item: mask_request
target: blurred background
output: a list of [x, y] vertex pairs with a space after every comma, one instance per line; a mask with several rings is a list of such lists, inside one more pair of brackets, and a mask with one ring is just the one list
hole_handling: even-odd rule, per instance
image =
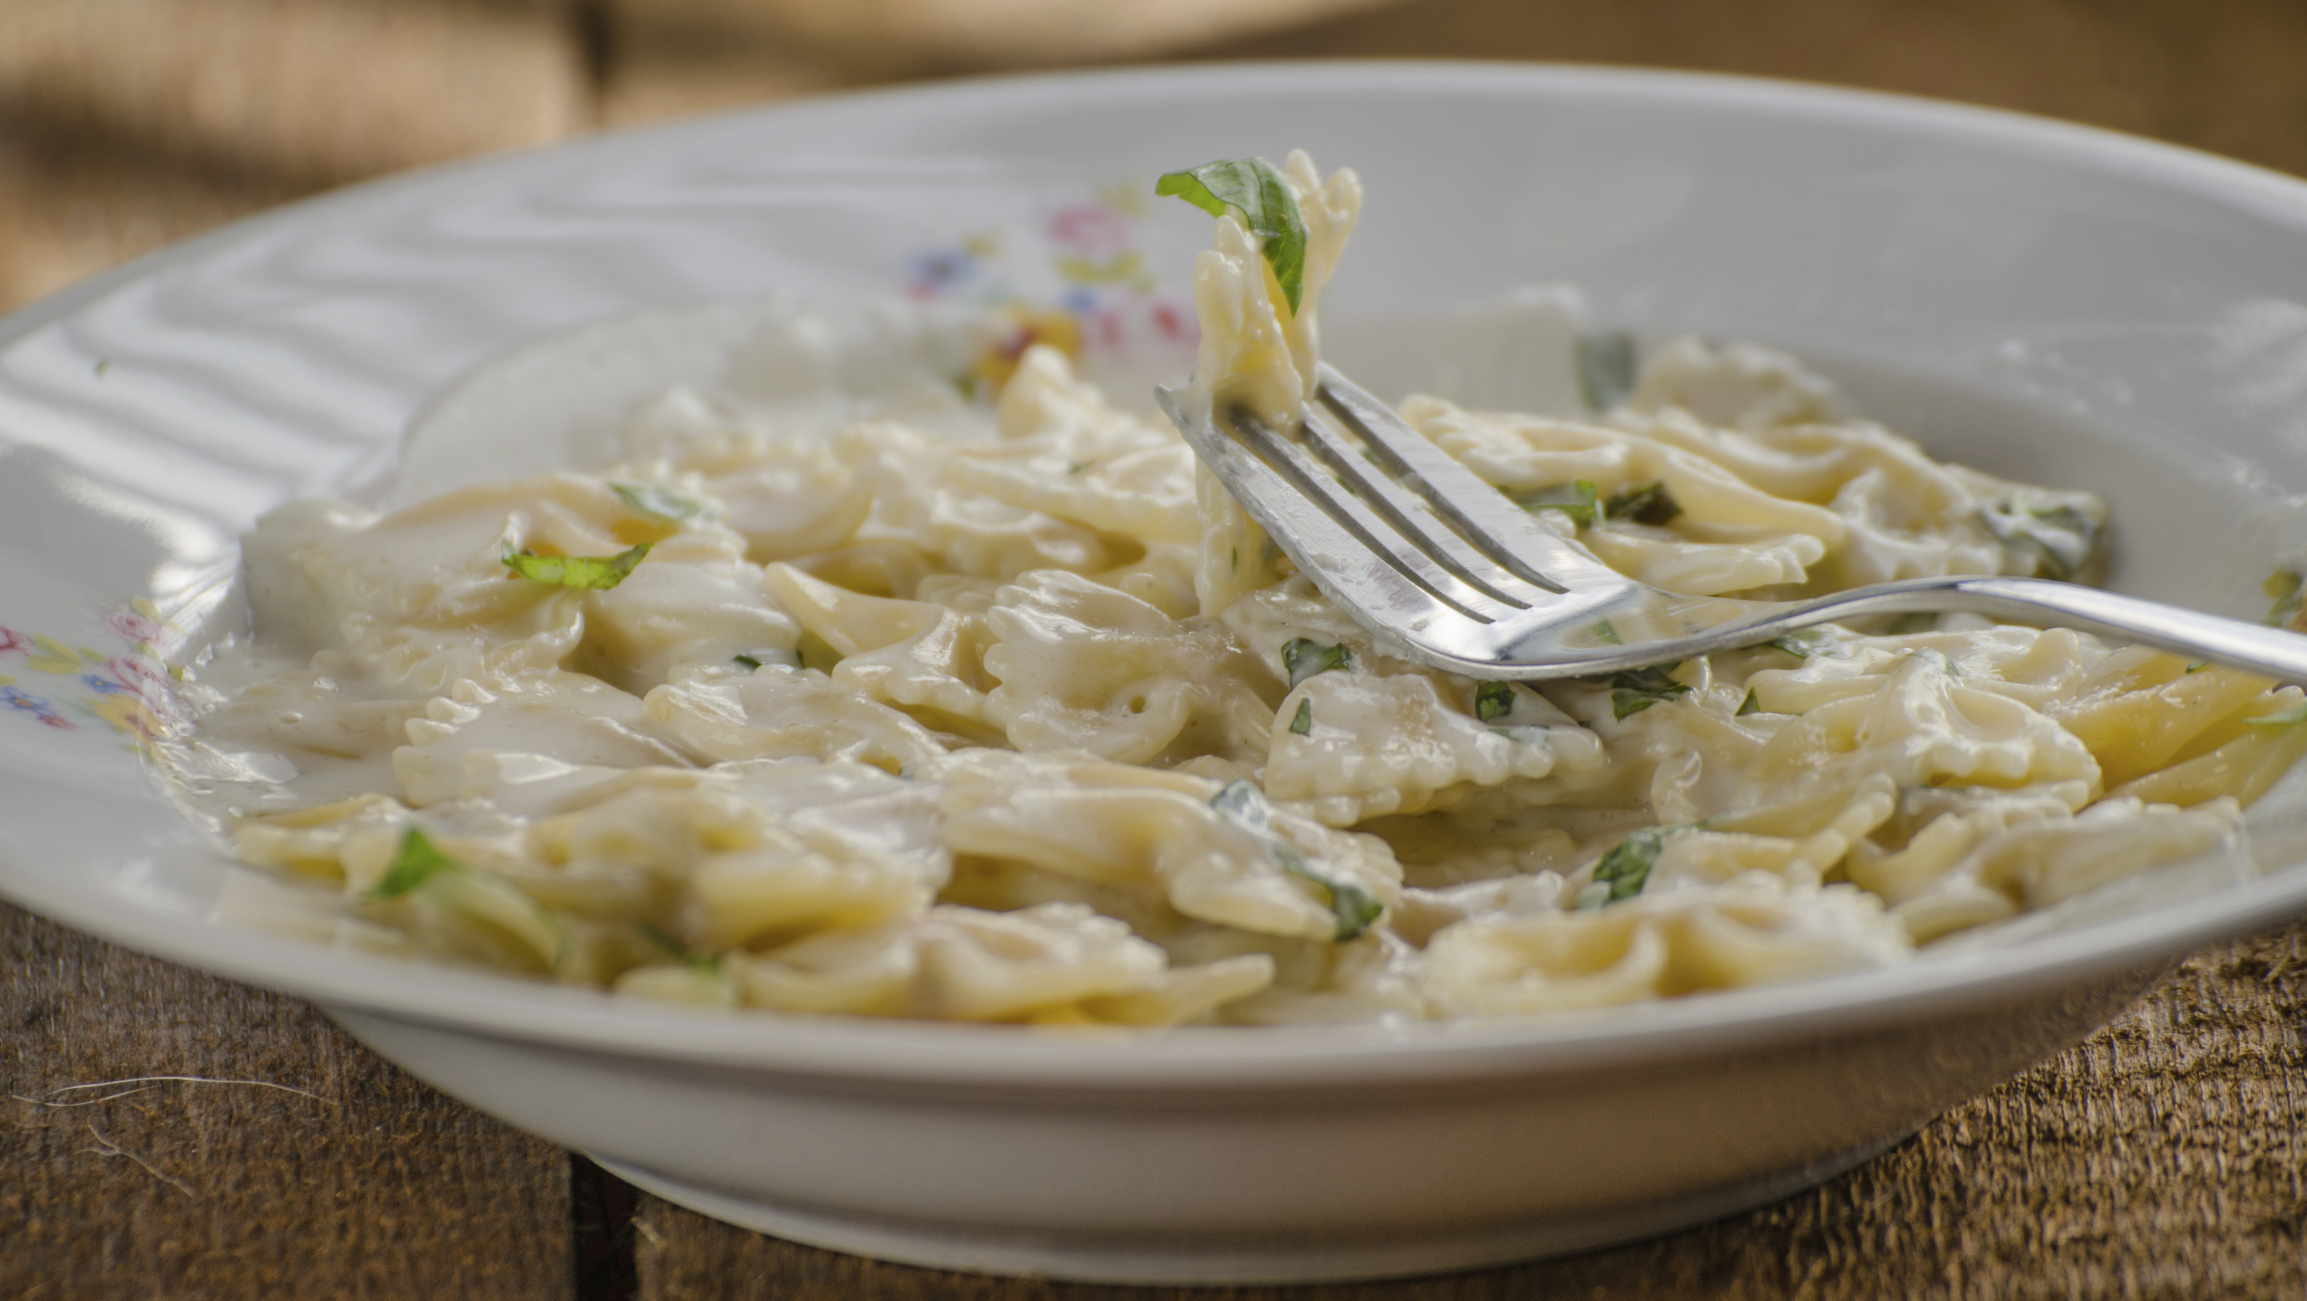
[[0, 0], [0, 312], [144, 251], [305, 194], [409, 167], [707, 111], [911, 80], [1045, 68], [1208, 60], [1380, 57], [1571, 61], [1735, 72], [1877, 88], [2024, 110], [2156, 137], [2307, 176], [2307, 0], [1270, 0]]

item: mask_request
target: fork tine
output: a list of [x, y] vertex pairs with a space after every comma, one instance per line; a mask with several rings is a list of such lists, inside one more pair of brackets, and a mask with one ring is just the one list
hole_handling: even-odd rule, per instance
[[1318, 369], [1318, 398], [1360, 436], [1367, 447], [1403, 484], [1412, 489], [1442, 518], [1451, 522], [1484, 557], [1517, 576], [1550, 592], [1567, 592], [1583, 581], [1615, 586], [1624, 579], [1574, 543], [1537, 524], [1529, 514], [1405, 422], [1387, 406], [1325, 363]]
[[1304, 572], [1347, 612], [1374, 629], [1399, 629], [1409, 635], [1453, 621], [1478, 627], [1514, 611], [1475, 592], [1405, 544], [1389, 546], [1379, 540], [1392, 532], [1368, 508], [1344, 493], [1336, 481], [1315, 469], [1305, 454], [1261, 427], [1240, 431], [1264, 444], [1256, 450], [1241, 438], [1222, 432], [1208, 412], [1185, 409], [1175, 391], [1157, 386], [1156, 399], [1219, 480]]
[[1406, 537], [1346, 483], [1328, 474], [1306, 450], [1247, 411], [1238, 409], [1227, 413], [1225, 424], [1231, 426], [1237, 438], [1305, 499], [1322, 508], [1363, 545], [1437, 599], [1468, 616], [1487, 623], [1528, 609], [1527, 604], [1499, 602], [1490, 594], [1465, 582], [1433, 558], [1414, 536]]
[[1390, 471], [1346, 441], [1337, 427], [1338, 417], [1321, 404], [1309, 404], [1303, 429], [1306, 443], [1356, 495], [1410, 542], [1447, 570], [1486, 595], [1521, 610], [1559, 591], [1559, 586], [1549, 583], [1539, 590], [1493, 563], [1437, 516], [1425, 498], [1396, 479]]

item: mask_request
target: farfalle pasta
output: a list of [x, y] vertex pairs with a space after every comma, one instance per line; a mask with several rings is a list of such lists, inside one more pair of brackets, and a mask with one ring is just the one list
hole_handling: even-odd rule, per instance
[[[1476, 683], [1392, 658], [1314, 589], [1166, 427], [1108, 399], [1051, 346], [1026, 350], [988, 407], [940, 382], [954, 354], [897, 337], [867, 371], [901, 402], [818, 402], [819, 419], [762, 421], [719, 395], [676, 389], [631, 414], [621, 464], [461, 490], [384, 516], [344, 502], [299, 502], [266, 516], [246, 546], [260, 641], [209, 693], [202, 739], [278, 779], [243, 802], [231, 829], [246, 862], [335, 889], [342, 939], [667, 1002], [824, 1015], [1139, 1026], [1480, 1017], [1598, 1008], [1887, 966], [1942, 937], [2054, 905], [2158, 864], [2219, 848], [2307, 748], [2307, 697], [2245, 674], [2076, 634], [1951, 617], [1915, 626], [1829, 627], [1674, 666], [1540, 685]], [[2096, 498], [1937, 463], [1787, 356], [1752, 345], [1666, 340], [1636, 366], [1630, 340], [1594, 335], [1571, 363], [1593, 373], [1585, 412], [1495, 413], [1416, 395], [1399, 406], [1411, 424], [1549, 527], [1635, 578], [1681, 593], [1779, 598], [1918, 574], [2094, 575], [2107, 511]], [[1360, 212], [1360, 183], [1294, 153], [1285, 165], [1218, 163], [1161, 183], [1217, 214], [1216, 244], [1196, 265], [1200, 387], [1277, 424], [1293, 419], [1318, 357], [1317, 308]], [[793, 383], [831, 382], [820, 331], [793, 326], [755, 346], [794, 349]]]

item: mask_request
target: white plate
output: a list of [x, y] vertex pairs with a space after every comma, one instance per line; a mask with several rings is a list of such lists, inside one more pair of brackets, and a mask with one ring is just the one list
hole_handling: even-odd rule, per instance
[[[1607, 325], [1758, 339], [1817, 358], [1869, 408], [1945, 454], [2019, 477], [2106, 491], [2122, 526], [2118, 587], [2246, 611], [2252, 563], [2209, 577], [2232, 521], [2266, 515], [2248, 549], [2287, 536], [2279, 486], [2307, 483], [2307, 186], [2233, 164], [2075, 127], [1884, 97], [1703, 77], [1564, 69], [1398, 64], [1200, 68], [967, 83], [816, 101], [409, 176], [302, 205], [173, 249], [0, 322], [0, 678], [0, 892], [37, 911], [137, 948], [317, 1001], [378, 1050], [491, 1113], [607, 1158], [643, 1185], [744, 1224], [898, 1260], [1098, 1279], [1230, 1282], [1423, 1272], [1593, 1246], [1722, 1214], [1821, 1179], [2103, 1022], [2178, 954], [2307, 909], [2307, 842], [2292, 818], [2260, 818], [2251, 852], [2181, 869], [2051, 918], [2023, 941], [1933, 955], [1902, 969], [1552, 1022], [1086, 1038], [986, 1028], [716, 1017], [320, 949], [221, 915], [228, 864], [140, 765], [134, 736], [170, 708], [160, 665], [236, 628], [235, 537], [263, 508], [317, 491], [385, 496], [411, 415], [482, 361], [599, 319], [720, 299], [1063, 297], [1134, 365], [1185, 364], [1163, 327], [1208, 221], [1181, 207], [1133, 213], [1112, 185], [1213, 158], [1300, 146], [1362, 172], [1373, 200], [1330, 311], [1342, 359], [1387, 391], [1434, 374], [1412, 323], [1526, 282], [1576, 281]], [[599, 385], [508, 397], [499, 436], [473, 451], [511, 469], [703, 355], [712, 309], [662, 313], [546, 349], [597, 349]]]

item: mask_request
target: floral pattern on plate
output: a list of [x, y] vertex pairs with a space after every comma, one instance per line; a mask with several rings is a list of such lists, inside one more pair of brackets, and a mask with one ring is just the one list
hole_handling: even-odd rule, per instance
[[128, 648], [115, 654], [0, 625], [0, 707], [35, 724], [61, 732], [75, 732], [98, 725], [146, 750], [178, 733], [184, 721], [173, 687], [183, 676], [183, 667], [169, 658], [181, 645], [183, 632], [164, 619], [150, 600], [140, 597], [104, 615], [103, 625]]

